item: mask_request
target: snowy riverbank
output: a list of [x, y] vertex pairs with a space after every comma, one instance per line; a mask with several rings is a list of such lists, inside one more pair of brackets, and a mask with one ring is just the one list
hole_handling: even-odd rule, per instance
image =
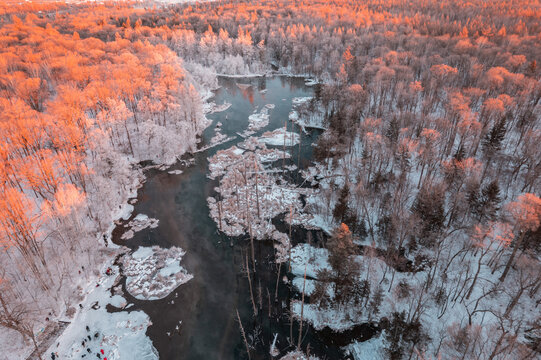
[[[115, 286], [120, 277], [118, 268], [110, 263], [106, 263], [112, 270], [112, 275], [102, 275], [96, 283], [89, 283], [86, 288], [87, 294], [85, 298], [79, 305], [80, 309], [71, 321], [71, 323], [53, 345], [43, 355], [47, 357], [52, 353], [58, 354], [59, 359], [99, 358], [113, 360], [132, 358], [147, 360], [158, 360], [159, 356], [151, 341], [145, 334], [148, 326], [152, 324], [147, 315], [141, 311], [128, 311], [130, 306], [122, 295], [119, 286]], [[111, 312], [106, 309], [109, 305], [118, 311]], [[102, 268], [100, 273], [104, 274], [106, 268]]]
[[[100, 155], [110, 160], [112, 169], [111, 179], [102, 179], [98, 175], [94, 175], [94, 182], [87, 189], [86, 198], [89, 202], [93, 201], [97, 204], [107, 204], [102, 208], [97, 208], [95, 204], [90, 208], [91, 214], [98, 213], [94, 217], [97, 224], [84, 217], [85, 207], [80, 208], [81, 213], [73, 215], [79, 226], [85, 226], [74, 240], [74, 245], [79, 247], [79, 260], [70, 261], [62, 257], [63, 247], [55, 248], [49, 262], [62, 272], [69, 272], [69, 281], [63, 281], [61, 289], [54, 298], [48, 296], [35, 314], [33, 326], [38, 344], [45, 340], [55, 336], [57, 327], [52, 325], [59, 321], [77, 321], [88, 316], [77, 305], [97, 296], [87, 290], [97, 282], [101, 282], [105, 269], [111, 265], [115, 257], [126, 250], [112, 243], [112, 232], [119, 224], [124, 224], [119, 238], [121, 243], [133, 237], [136, 232], [148, 228], [156, 228], [160, 222], [143, 214], [132, 216], [138, 190], [146, 180], [140, 157], [128, 156], [116, 152], [106, 153], [101, 150]], [[149, 147], [148, 151], [153, 150], [161, 152], [155, 156], [150, 154], [148, 159], [154, 159], [155, 167], [167, 169], [173, 160], [181, 156], [183, 152], [195, 149], [198, 141], [197, 137], [211, 122], [201, 113], [192, 129], [193, 137], [184, 139], [173, 157], [172, 148], [166, 153], [161, 149]], [[15, 358], [26, 359], [35, 348], [28, 340], [24, 341], [20, 333], [0, 327], [0, 348], [9, 350]], [[186, 274], [178, 269], [168, 268], [166, 274], [168, 289], [175, 287], [188, 280], [191, 275]], [[105, 327], [106, 321], [123, 322], [118, 316], [101, 315], [100, 326]], [[135, 316], [136, 327], [142, 328], [147, 316], [143, 314]], [[69, 343], [71, 338], [68, 332], [60, 335], [55, 343]], [[221, 106], [207, 107], [207, 111], [225, 111], [229, 105], [225, 104]], [[158, 298], [168, 292], [163, 290], [148, 293]], [[93, 238], [87, 238], [86, 228], [94, 229]], [[103, 164], [95, 162], [93, 166], [98, 169], [97, 173], [101, 173]], [[135, 150], [140, 143], [138, 138], [131, 138]], [[99, 286], [108, 286], [108, 281]], [[96, 234], [95, 229], [103, 229]], [[131, 346], [133, 355], [133, 349], [140, 348]], [[59, 353], [69, 348], [62, 348]], [[113, 180], [119, 182], [112, 185]], [[144, 330], [141, 337], [145, 337]]]

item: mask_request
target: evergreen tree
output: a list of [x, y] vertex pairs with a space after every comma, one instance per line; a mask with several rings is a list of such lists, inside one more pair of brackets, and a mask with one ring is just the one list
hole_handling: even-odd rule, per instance
[[467, 190], [467, 200], [470, 206], [471, 213], [475, 216], [478, 222], [482, 222], [486, 220], [494, 221], [499, 210], [501, 201], [500, 190], [497, 180], [493, 180], [480, 190], [479, 183]]
[[469, 184], [466, 190], [466, 197], [468, 205], [469, 205], [470, 213], [477, 216], [479, 211], [480, 211], [480, 198], [479, 191], [480, 187], [479, 183], [476, 182], [474, 183]]
[[392, 117], [390, 122], [386, 130], [385, 135], [389, 140], [391, 144], [393, 147], [397, 144], [399, 135], [400, 128], [397, 117]]
[[454, 159], [458, 161], [462, 161], [466, 156], [464, 148], [465, 147], [461, 144], [453, 156]]
[[503, 117], [501, 120], [497, 121], [491, 129], [489, 133], [488, 133], [483, 141], [483, 149], [486, 155], [489, 159], [498, 151], [501, 149], [501, 146], [505, 137], [506, 131], [506, 127], [505, 120]]
[[342, 224], [334, 233], [327, 245], [329, 252], [329, 256], [328, 260], [332, 270], [332, 281], [335, 286], [334, 299], [337, 304], [343, 304], [350, 300], [353, 294], [355, 285], [358, 280], [359, 271], [360, 269], [359, 264], [354, 257], [357, 253], [357, 247], [353, 242], [352, 234], [346, 224]]
[[346, 216], [349, 212], [348, 199], [349, 201], [349, 188], [347, 184], [345, 184], [343, 188], [341, 190], [339, 198], [337, 202], [333, 211], [333, 216], [336, 221], [343, 222]]
[[389, 360], [401, 360], [407, 352], [413, 353], [412, 347], [420, 343], [425, 343], [429, 338], [423, 331], [422, 326], [418, 320], [407, 322], [405, 319], [405, 312], [394, 312], [389, 322], [385, 332], [385, 337], [388, 344], [385, 350]]
[[330, 157], [331, 150], [332, 146], [332, 142], [330, 141], [328, 136], [323, 135], [318, 138], [318, 139], [314, 148], [313, 153], [314, 159], [319, 162], [324, 161]]
[[427, 239], [432, 235], [440, 231], [444, 225], [445, 215], [444, 209], [445, 197], [441, 188], [434, 186], [423, 186], [418, 193], [416, 198], [412, 207], [412, 212], [417, 215], [422, 225], [420, 234], [421, 239]]
[[495, 220], [496, 215], [500, 207], [501, 199], [499, 186], [497, 181], [493, 180], [487, 185], [482, 189], [481, 194], [480, 206], [479, 208], [480, 212], [480, 216], [479, 221], [482, 221], [483, 218], [486, 218], [492, 221]]
[[537, 63], [535, 59], [529, 64], [528, 69], [531, 75], [535, 75], [537, 68]]

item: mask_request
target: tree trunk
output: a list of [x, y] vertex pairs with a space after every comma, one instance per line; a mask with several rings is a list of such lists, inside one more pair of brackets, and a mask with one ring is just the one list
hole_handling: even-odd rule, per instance
[[514, 246], [513, 250], [504, 270], [504, 271], [499, 279], [500, 283], [504, 281], [510, 269], [511, 265], [512, 265], [517, 252], [521, 244], [524, 237], [525, 232], [522, 232], [522, 233], [517, 240], [514, 245]]
[[304, 300], [305, 294], [306, 275], [307, 269], [307, 263], [305, 263], [305, 267], [304, 276], [303, 286], [301, 302], [301, 307], [300, 324], [298, 342], [297, 346], [297, 350], [300, 350], [302, 337], [303, 321]]

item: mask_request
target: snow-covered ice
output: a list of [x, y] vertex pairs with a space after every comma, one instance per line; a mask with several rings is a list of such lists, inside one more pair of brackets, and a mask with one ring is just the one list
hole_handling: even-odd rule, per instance
[[281, 146], [293, 146], [299, 144], [300, 140], [300, 135], [296, 133], [287, 131], [283, 128], [279, 128], [271, 132], [267, 132], [263, 133], [261, 137], [258, 138], [259, 141], [268, 145]]
[[175, 175], [179, 175], [183, 173], [183, 171], [181, 170], [172, 170], [167, 172], [169, 173], [167, 174]]
[[269, 120], [270, 116], [268, 112], [270, 111], [268, 110], [274, 108], [274, 104], [268, 104], [261, 109], [260, 112], [255, 113], [250, 115], [248, 119], [249, 119], [249, 124], [248, 129], [251, 131], [256, 131], [261, 129], [265, 127], [269, 124]]
[[134, 206], [129, 204], [122, 204], [117, 212], [113, 217], [113, 220], [123, 219], [124, 220], [128, 220], [131, 216], [132, 211], [133, 213], [134, 207]]
[[288, 353], [279, 360], [318, 360], [319, 358], [312, 356], [308, 356], [302, 352], [300, 351], [294, 351]]
[[186, 271], [180, 264], [181, 259], [185, 253], [182, 249], [175, 247], [165, 249], [155, 246], [151, 247], [141, 247], [133, 253], [124, 256], [123, 261], [126, 278], [126, 290], [134, 297], [141, 300], [155, 300], [165, 298], [179, 286], [189, 281], [193, 276]]
[[135, 218], [124, 226], [130, 229], [122, 234], [121, 239], [125, 240], [129, 239], [133, 237], [135, 233], [147, 228], [154, 228], [158, 227], [159, 220], [154, 218], [150, 218], [144, 214], [138, 214]]
[[237, 83], [237, 85], [240, 89], [244, 91], [251, 87], [253, 85], [249, 84], [245, 84]]
[[292, 99], [292, 102], [293, 106], [296, 106], [307, 103], [313, 99], [313, 97], [296, 97]]
[[222, 112], [230, 108], [232, 104], [227, 102], [222, 103], [224, 104], [220, 104], [210, 103], [210, 108], [209, 112], [211, 113]]

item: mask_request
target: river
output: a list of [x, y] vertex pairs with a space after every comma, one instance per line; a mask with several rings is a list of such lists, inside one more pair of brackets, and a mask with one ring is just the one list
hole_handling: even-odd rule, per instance
[[[254, 284], [259, 309], [257, 317], [253, 315], [247, 278], [241, 268], [248, 242], [247, 237], [231, 238], [219, 233], [216, 224], [210, 217], [206, 198], [214, 194], [218, 181], [208, 179], [208, 158], [221, 149], [226, 149], [244, 139], [238, 137], [234, 140], [193, 155], [195, 163], [185, 168], [180, 162], [169, 170], [182, 169], [183, 173], [177, 176], [166, 171], [151, 170], [147, 174], [147, 181], [139, 191], [134, 214], [143, 214], [159, 219], [159, 227], [142, 231], [126, 242], [115, 235], [117, 243], [135, 249], [139, 246], [182, 247], [186, 252], [181, 264], [195, 277], [164, 299], [153, 301], [137, 300], [126, 293], [128, 301], [134, 303], [133, 310], [141, 309], [148, 314], [153, 324], [147, 332], [162, 359], [220, 359], [227, 360], [248, 358], [237, 320], [237, 309], [248, 340], [253, 347], [251, 351], [251, 359], [270, 359], [269, 347], [277, 333], [277, 346], [282, 355], [293, 349], [286, 340], [292, 334], [296, 345], [298, 333], [297, 322], [290, 328], [287, 308], [291, 298], [301, 298], [282, 279], [286, 272], [280, 274], [278, 301], [274, 301], [277, 267], [274, 263], [274, 249], [271, 241], [256, 241], [257, 268]], [[292, 98], [312, 96], [313, 89], [306, 86], [303, 78], [273, 77], [240, 79], [220, 78], [220, 86], [212, 100], [218, 104], [228, 102], [232, 105], [225, 111], [207, 115], [213, 122], [203, 133], [200, 147], [207, 145], [212, 137], [217, 123], [222, 122], [222, 133], [232, 137], [248, 128], [248, 115], [268, 104], [274, 104], [275, 108], [270, 111], [270, 124], [255, 135], [284, 126], [292, 107]], [[340, 348], [350, 341], [331, 332], [317, 332], [305, 324], [302, 346], [305, 351], [308, 343], [312, 354], [325, 355], [327, 359], [343, 359]], [[301, 145], [293, 147], [290, 162], [299, 163], [301, 169], [310, 164], [313, 143], [319, 134], [320, 130], [312, 130], [301, 136]], [[307, 231], [300, 228], [293, 228], [293, 242], [304, 241]], [[366, 336], [368, 329], [358, 328], [345, 338]], [[321, 239], [323, 234], [314, 232], [312, 238]], [[181, 321], [179, 332], [174, 330]], [[278, 219], [277, 226], [285, 227]], [[238, 83], [252, 85], [238, 87]], [[301, 132], [295, 126], [292, 131]], [[295, 171], [289, 176], [296, 178]]]

